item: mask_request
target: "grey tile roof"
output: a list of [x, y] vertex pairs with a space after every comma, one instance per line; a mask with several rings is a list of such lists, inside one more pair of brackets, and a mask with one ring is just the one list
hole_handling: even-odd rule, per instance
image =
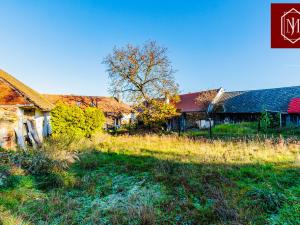
[[296, 86], [292, 87], [277, 88], [269, 89], [253, 90], [241, 92], [225, 92], [216, 104], [214, 108], [215, 108], [215, 112], [234, 113], [259, 113], [265, 110], [269, 111], [278, 112], [287, 112], [288, 109], [288, 105], [292, 98], [300, 97], [300, 86]]

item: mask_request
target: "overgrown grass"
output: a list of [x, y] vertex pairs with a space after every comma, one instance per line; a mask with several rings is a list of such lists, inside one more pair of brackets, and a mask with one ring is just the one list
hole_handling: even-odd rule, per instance
[[[240, 136], [238, 137], [247, 136], [252, 136], [257, 134], [258, 132], [258, 123], [254, 122], [240, 122], [242, 123], [230, 124], [219, 124], [212, 127], [212, 133], [215, 137], [230, 136]], [[206, 129], [204, 130], [198, 130], [188, 131], [184, 134], [187, 136], [203, 136], [207, 137], [209, 135], [209, 131]]]
[[[300, 139], [300, 128], [298, 127], [269, 128], [266, 131], [258, 130], [258, 122], [240, 122], [242, 123], [228, 124], [219, 124], [212, 127], [212, 138], [217, 139], [230, 139], [245, 138], [257, 139], [276, 138], [280, 137], [287, 138]], [[184, 132], [183, 136], [192, 137], [203, 137], [207, 138], [211, 136], [208, 129], [201, 130], [195, 129], [196, 130], [191, 130]]]
[[[143, 136], [116, 136], [102, 135], [92, 140], [79, 140], [63, 144], [67, 141], [53, 140], [44, 149], [43, 157], [65, 165], [62, 155], [56, 152], [67, 152], [68, 159], [71, 153], [79, 158], [71, 157], [66, 166], [51, 163], [44, 173], [32, 172], [27, 166], [15, 164], [16, 153], [1, 152], [3, 156], [0, 167], [2, 176], [2, 183], [0, 187], [0, 217], [3, 224], [300, 224], [300, 202], [299, 143], [290, 143], [274, 140], [250, 141], [192, 140], [184, 137], [147, 135]], [[50, 185], [60, 179], [59, 185]]]

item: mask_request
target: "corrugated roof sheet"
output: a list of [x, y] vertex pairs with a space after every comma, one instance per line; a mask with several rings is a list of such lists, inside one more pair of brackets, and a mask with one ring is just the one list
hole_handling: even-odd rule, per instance
[[23, 95], [29, 99], [34, 105], [44, 111], [50, 111], [53, 107], [53, 105], [48, 101], [40, 94], [36, 91], [32, 89], [6, 72], [0, 69], [0, 79], [2, 79], [6, 82], [8, 83], [21, 93]]

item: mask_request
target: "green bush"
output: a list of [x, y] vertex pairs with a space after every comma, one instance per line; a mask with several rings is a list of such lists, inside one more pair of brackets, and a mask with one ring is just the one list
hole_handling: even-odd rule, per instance
[[53, 131], [53, 135], [56, 136], [68, 134], [73, 136], [86, 137], [91, 137], [91, 135], [102, 129], [105, 121], [105, 117], [102, 111], [96, 108], [88, 107], [86, 109], [82, 109], [77, 106], [70, 106], [62, 103], [58, 103], [51, 113], [51, 124]]
[[56, 173], [63, 172], [67, 170], [70, 164], [77, 160], [77, 154], [75, 150], [74, 152], [72, 147], [73, 141], [68, 138], [63, 137], [61, 138], [50, 138], [44, 141], [42, 147], [37, 149], [35, 148], [19, 149], [9, 155], [9, 160], [12, 164], [20, 166], [24, 170], [33, 175], [47, 175], [52, 173]]
[[20, 150], [17, 151], [12, 157], [12, 161], [17, 165], [19, 165], [24, 169], [31, 174], [36, 175], [46, 175], [55, 172], [65, 171], [68, 167], [69, 163], [67, 159], [62, 159], [56, 158], [55, 153], [54, 154], [51, 152], [45, 151], [38, 149], [27, 149], [26, 151]]
[[86, 135], [85, 136], [89, 137], [93, 134], [99, 131], [101, 131], [104, 125], [105, 121], [105, 117], [102, 111], [96, 108], [89, 107], [84, 110], [85, 119], [84, 130]]
[[49, 190], [53, 188], [61, 188], [59, 187], [71, 188], [75, 186], [76, 184], [76, 179], [74, 175], [73, 174], [66, 171], [61, 171], [59, 172], [54, 172], [50, 174], [42, 176], [37, 177], [36, 179], [38, 182], [38, 187], [41, 189], [45, 190]]
[[269, 129], [279, 128], [280, 126], [280, 115], [279, 113], [275, 114], [272, 114], [266, 111], [263, 111], [261, 114], [260, 119], [259, 121], [261, 130], [266, 133], [272, 131]]
[[273, 118], [272, 118], [271, 114], [266, 111], [265, 111], [261, 113], [260, 124], [261, 129], [263, 132], [267, 132], [268, 130], [271, 126]]

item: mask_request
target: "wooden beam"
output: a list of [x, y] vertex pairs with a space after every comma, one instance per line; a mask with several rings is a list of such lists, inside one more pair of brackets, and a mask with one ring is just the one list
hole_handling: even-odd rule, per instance
[[282, 128], [282, 115], [283, 114], [279, 113], [280, 121], [280, 128]]

